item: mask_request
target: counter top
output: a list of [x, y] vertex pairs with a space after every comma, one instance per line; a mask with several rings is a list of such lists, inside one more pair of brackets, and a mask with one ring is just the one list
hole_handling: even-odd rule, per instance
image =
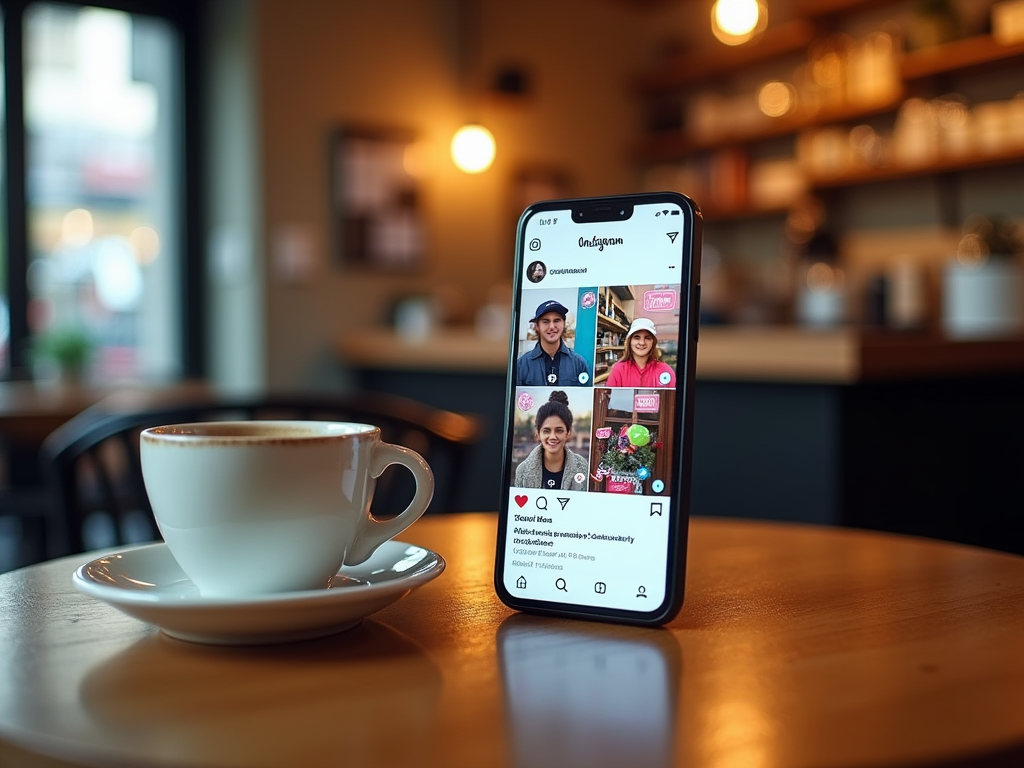
[[502, 373], [508, 369], [508, 339], [488, 339], [477, 334], [471, 329], [446, 329], [433, 332], [425, 338], [402, 336], [389, 329], [363, 329], [348, 333], [339, 338], [336, 345], [336, 351], [342, 361], [354, 367], [370, 369]]
[[903, 333], [851, 328], [820, 330], [768, 326], [762, 327], [722, 327], [702, 328], [698, 351], [697, 378], [778, 381], [800, 381], [844, 384], [925, 377], [931, 378], [1012, 373], [1024, 373], [1024, 337], [957, 340], [932, 332]]
[[[956, 340], [931, 332], [902, 333], [846, 328], [816, 330], [782, 326], [712, 327], [702, 327], [698, 351], [697, 374], [699, 379], [851, 384], [859, 382], [925, 377], [1024, 373], [1024, 337]], [[421, 339], [404, 339], [389, 329], [367, 329], [346, 334], [337, 340], [336, 351], [342, 361], [356, 368], [444, 372], [504, 373], [507, 368], [507, 341], [483, 339], [471, 330], [443, 330]]]

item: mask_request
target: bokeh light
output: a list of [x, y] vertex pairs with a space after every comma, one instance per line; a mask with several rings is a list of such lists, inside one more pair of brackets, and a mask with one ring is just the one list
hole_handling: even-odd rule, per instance
[[495, 154], [495, 141], [490, 131], [480, 125], [473, 124], [464, 126], [457, 131], [451, 142], [451, 154], [454, 162], [459, 169], [467, 173], [474, 174], [485, 171], [493, 162]]
[[76, 208], [67, 212], [63, 218], [61, 226], [61, 236], [63, 245], [70, 248], [77, 248], [85, 246], [92, 240], [94, 233], [94, 223], [92, 213], [85, 208]]
[[795, 87], [789, 83], [778, 81], [771, 81], [762, 85], [758, 93], [758, 106], [762, 113], [770, 117], [782, 117], [791, 113], [795, 110], [797, 93]]
[[756, 0], [716, 0], [711, 12], [713, 33], [718, 40], [728, 45], [740, 45], [750, 40], [764, 30], [767, 23], [767, 12], [765, 6]]
[[160, 251], [160, 236], [153, 227], [143, 225], [133, 229], [129, 236], [129, 241], [136, 256], [137, 263], [144, 266], [156, 260]]

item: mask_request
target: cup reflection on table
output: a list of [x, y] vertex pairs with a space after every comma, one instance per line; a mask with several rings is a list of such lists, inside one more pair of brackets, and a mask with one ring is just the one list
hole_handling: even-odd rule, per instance
[[83, 734], [98, 734], [118, 745], [121, 765], [163, 764], [272, 766], [360, 764], [410, 766], [423, 761], [423, 744], [429, 742], [444, 681], [440, 670], [415, 640], [370, 617], [348, 632], [308, 642], [226, 648], [185, 643], [152, 633], [82, 671], [77, 694], [88, 720], [78, 726]]
[[522, 768], [544, 766], [668, 766], [673, 764], [682, 650], [671, 632], [537, 617], [519, 614], [508, 618], [497, 631], [510, 735], [511, 764]]

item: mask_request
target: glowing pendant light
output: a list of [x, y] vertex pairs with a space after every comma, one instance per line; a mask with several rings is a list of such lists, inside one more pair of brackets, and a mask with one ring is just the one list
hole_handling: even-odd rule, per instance
[[716, 0], [711, 12], [711, 24], [713, 33], [718, 40], [728, 45], [738, 45], [748, 42], [763, 31], [767, 23], [767, 8], [757, 0]]
[[455, 134], [451, 142], [451, 154], [453, 161], [458, 168], [464, 172], [472, 174], [481, 173], [491, 166], [495, 156], [495, 140], [490, 131], [481, 125], [477, 124], [467, 124], [460, 128]]

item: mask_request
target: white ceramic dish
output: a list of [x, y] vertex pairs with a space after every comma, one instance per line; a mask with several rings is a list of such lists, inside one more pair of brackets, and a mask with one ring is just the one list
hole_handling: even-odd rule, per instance
[[440, 575], [446, 564], [439, 554], [414, 545], [394, 540], [385, 542], [363, 565], [344, 567], [323, 590], [300, 591], [239, 598], [204, 598], [182, 571], [164, 543], [152, 544], [116, 552], [83, 564], [73, 575], [74, 585], [84, 593], [105, 602], [127, 614], [160, 627], [167, 634], [186, 641], [226, 645], [248, 645], [298, 641], [329, 635], [355, 627], [363, 618], [391, 604]]

